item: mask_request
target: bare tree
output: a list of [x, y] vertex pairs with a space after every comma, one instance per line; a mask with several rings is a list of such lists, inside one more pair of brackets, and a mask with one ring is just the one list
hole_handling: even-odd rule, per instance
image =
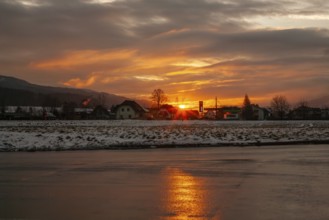
[[282, 120], [286, 114], [289, 110], [290, 106], [288, 102], [286, 97], [281, 95], [274, 96], [271, 102], [271, 107], [273, 115]]
[[165, 103], [168, 99], [167, 95], [165, 93], [162, 89], [156, 89], [152, 92], [151, 96], [151, 100], [157, 105], [157, 108], [159, 111], [161, 104]]

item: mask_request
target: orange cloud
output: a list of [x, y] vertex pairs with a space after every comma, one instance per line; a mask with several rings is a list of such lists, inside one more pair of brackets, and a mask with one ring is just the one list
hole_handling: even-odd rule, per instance
[[177, 66], [186, 67], [206, 67], [215, 64], [219, 62], [219, 60], [214, 58], [206, 58], [204, 59], [187, 59], [182, 62], [177, 62], [171, 65]]
[[106, 51], [86, 50], [81, 51], [76, 51], [67, 53], [63, 57], [47, 60], [34, 63], [31, 64], [32, 67], [40, 69], [52, 69], [57, 68], [68, 69], [80, 67], [82, 66], [98, 64], [102, 63], [128, 59], [134, 55], [136, 51], [134, 50], [122, 50]]
[[82, 88], [87, 87], [93, 85], [96, 81], [97, 76], [95, 75], [93, 75], [87, 78], [88, 79], [83, 80], [79, 78], [75, 78], [71, 79], [66, 82], [63, 83], [63, 85], [64, 85], [77, 88]]
[[135, 76], [135, 78], [140, 80], [143, 81], [163, 81], [167, 79], [164, 77], [162, 77], [154, 75], [145, 75], [143, 76]]

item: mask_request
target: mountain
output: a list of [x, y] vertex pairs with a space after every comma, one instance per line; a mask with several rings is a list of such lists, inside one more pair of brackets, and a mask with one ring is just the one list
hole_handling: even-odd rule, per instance
[[[89, 104], [87, 105], [91, 107], [101, 104], [110, 107], [121, 103], [125, 100], [130, 99], [125, 97], [106, 93], [83, 89], [79, 89], [59, 87], [55, 87], [36, 85], [20, 79], [12, 77], [0, 75], [0, 106], [60, 106], [64, 103], [74, 103], [78, 106], [81, 106], [84, 101], [88, 100]], [[140, 101], [141, 104], [145, 104], [148, 102]]]

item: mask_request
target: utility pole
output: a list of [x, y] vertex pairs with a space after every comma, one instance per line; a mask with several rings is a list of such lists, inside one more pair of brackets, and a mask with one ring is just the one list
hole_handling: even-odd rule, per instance
[[217, 111], [217, 95], [215, 98], [215, 108]]
[[218, 118], [218, 112], [217, 99], [217, 95], [215, 98], [215, 114], [217, 120]]

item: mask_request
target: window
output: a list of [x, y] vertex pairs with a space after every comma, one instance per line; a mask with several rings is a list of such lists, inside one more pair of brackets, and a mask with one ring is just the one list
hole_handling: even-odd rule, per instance
[[131, 115], [127, 116], [130, 118], [128, 119], [131, 119]]
[[130, 108], [127, 108], [128, 113], [130, 110]]
[[124, 108], [122, 108], [121, 111], [124, 112]]

